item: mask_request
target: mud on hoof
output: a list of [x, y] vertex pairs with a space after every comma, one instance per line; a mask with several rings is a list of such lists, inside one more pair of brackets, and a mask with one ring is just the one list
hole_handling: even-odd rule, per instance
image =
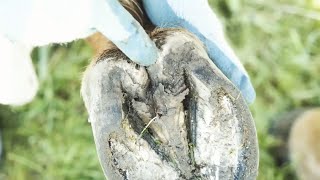
[[255, 179], [257, 175], [258, 161], [258, 152], [255, 128], [251, 115], [241, 94], [217, 68], [208, 57], [201, 43], [193, 36], [185, 31], [177, 29], [175, 30], [158, 30], [152, 33], [152, 37], [161, 51], [161, 55], [155, 65], [147, 67], [142, 67], [129, 60], [119, 50], [113, 49], [106, 50], [91, 66], [87, 71], [82, 82], [82, 95], [89, 114], [99, 159], [107, 179], [163, 179], [167, 180], [174, 179]]

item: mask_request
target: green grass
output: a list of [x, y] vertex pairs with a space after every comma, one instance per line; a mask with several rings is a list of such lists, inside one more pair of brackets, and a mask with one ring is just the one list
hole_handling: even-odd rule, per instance
[[[276, 167], [273, 158], [269, 152], [275, 141], [267, 132], [270, 120], [275, 118], [284, 111], [299, 107], [320, 106], [320, 14], [311, 1], [293, 0], [246, 1], [236, 0], [210, 0], [211, 4], [218, 13], [226, 26], [226, 31], [231, 43], [248, 71], [257, 92], [257, 99], [250, 107], [255, 120], [258, 132], [260, 149], [260, 161], [259, 180], [283, 179], [291, 173], [290, 166]], [[0, 120], [5, 148], [3, 160], [0, 169], [0, 179], [18, 180], [27, 179], [103, 179], [94, 146], [90, 125], [87, 121], [87, 115], [79, 93], [81, 75], [92, 54], [90, 48], [80, 41], [63, 46], [52, 46], [39, 49], [34, 51], [33, 55], [36, 67], [41, 80], [41, 89], [33, 102], [23, 107], [13, 108], [0, 106]]]

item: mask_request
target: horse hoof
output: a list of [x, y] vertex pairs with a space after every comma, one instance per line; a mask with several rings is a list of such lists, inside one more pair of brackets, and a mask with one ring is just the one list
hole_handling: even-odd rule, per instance
[[258, 167], [258, 149], [256, 132], [253, 120], [246, 103], [240, 93], [210, 60], [204, 48], [199, 40], [191, 34], [181, 29], [165, 29], [153, 31], [151, 37], [161, 51], [159, 58], [155, 64], [147, 67], [140, 66], [132, 62], [116, 48], [106, 50], [88, 69], [83, 79], [82, 86], [82, 94], [89, 116], [94, 136], [97, 151], [105, 176], [109, 179], [244, 179], [256, 179]]

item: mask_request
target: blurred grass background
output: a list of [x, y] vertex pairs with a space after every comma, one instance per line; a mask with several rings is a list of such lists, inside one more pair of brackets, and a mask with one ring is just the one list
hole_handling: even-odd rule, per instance
[[[260, 166], [258, 180], [287, 179], [293, 173], [289, 165], [277, 167], [269, 151], [276, 142], [267, 132], [271, 120], [276, 118], [280, 113], [300, 107], [320, 106], [320, 0], [271, 0], [267, 1], [237, 0], [209, 0], [212, 6], [220, 16], [225, 26], [227, 36], [249, 73], [257, 93], [257, 99], [250, 107], [255, 120], [258, 132], [260, 149]], [[0, 179], [16, 180], [37, 179], [104, 179], [95, 151], [90, 125], [87, 121], [88, 117], [79, 93], [81, 76], [92, 55], [92, 50], [81, 40], [61, 46], [53, 45], [37, 49], [33, 53], [33, 58], [41, 83], [41, 89], [33, 102], [25, 106], [12, 108], [0, 105], [0, 124], [4, 146], [4, 153], [0, 168]]]

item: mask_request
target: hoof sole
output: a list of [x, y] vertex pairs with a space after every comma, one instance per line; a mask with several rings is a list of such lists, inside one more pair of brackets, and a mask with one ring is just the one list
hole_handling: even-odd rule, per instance
[[158, 30], [152, 34], [152, 38], [161, 51], [161, 55], [155, 64], [148, 67], [142, 67], [129, 60], [118, 50], [107, 50], [100, 57], [87, 71], [82, 81], [82, 95], [89, 114], [99, 159], [107, 179], [255, 179], [257, 175], [258, 163], [258, 149], [256, 132], [253, 120], [246, 103], [240, 93], [210, 60], [202, 44], [192, 35], [181, 29]]

